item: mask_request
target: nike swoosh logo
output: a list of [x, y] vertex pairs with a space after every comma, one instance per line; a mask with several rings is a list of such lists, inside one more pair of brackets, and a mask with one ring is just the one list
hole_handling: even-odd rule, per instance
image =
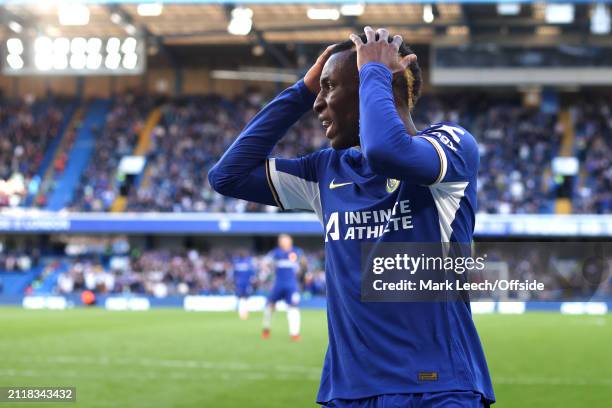
[[334, 189], [340, 187], [348, 185], [353, 184], [353, 182], [348, 182], [335, 184], [335, 179], [333, 179], [330, 183], [329, 187], [330, 189]]

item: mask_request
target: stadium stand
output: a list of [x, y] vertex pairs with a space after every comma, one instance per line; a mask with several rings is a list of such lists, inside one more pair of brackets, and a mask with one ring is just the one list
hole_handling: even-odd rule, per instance
[[[172, 102], [163, 109], [162, 120], [159, 126], [155, 128], [152, 135], [153, 145], [148, 158], [147, 176], [139, 189], [132, 190], [128, 200], [128, 210], [141, 211], [166, 211], [182, 212], [186, 211], [239, 212], [264, 211], [263, 207], [259, 205], [222, 197], [213, 191], [209, 186], [206, 172], [218, 159], [251, 117], [258, 111], [266, 100], [260, 92], [253, 90], [233, 100], [215, 95], [180, 99]], [[291, 131], [277, 148], [275, 154], [286, 157], [292, 157], [305, 154], [324, 146], [326, 142], [313, 115], [308, 115]]]
[[50, 161], [71, 111], [74, 102], [68, 98], [49, 95], [45, 98], [37, 99], [29, 97], [18, 99], [0, 99], [0, 207], [9, 206], [27, 206], [31, 204], [31, 200], [38, 192], [43, 175]]
[[[416, 111], [416, 122], [419, 127], [445, 120], [461, 123], [478, 138], [481, 150], [481, 165], [479, 181], [479, 212], [494, 214], [554, 213], [555, 182], [550, 170], [551, 160], [558, 155], [565, 124], [558, 114], [522, 106], [516, 98], [498, 99], [491, 95], [473, 95], [466, 97], [451, 95], [431, 95], [423, 97]], [[216, 95], [181, 97], [173, 99], [161, 106], [161, 119], [149, 135], [146, 166], [142, 176], [125, 191], [128, 211], [193, 212], [269, 212], [277, 209], [220, 196], [209, 187], [206, 173], [249, 120], [272, 96], [252, 89], [232, 99]], [[47, 196], [38, 197], [34, 204], [59, 209], [71, 194], [76, 192], [69, 209], [76, 211], [111, 211], [113, 203], [122, 193], [122, 175], [117, 171], [120, 158], [133, 153], [145, 120], [156, 104], [154, 97], [129, 93], [116, 96], [110, 109], [107, 102], [96, 101], [87, 111], [84, 124], [67, 135], [68, 145], [54, 156], [53, 168], [57, 177]], [[35, 176], [45, 170], [41, 164], [43, 156], [51, 156], [49, 142], [61, 137], [63, 110], [40, 101], [29, 114], [25, 112], [27, 104], [3, 101], [2, 131], [26, 142], [25, 146], [18, 144], [12, 151], [5, 138], [2, 149], [2, 177], [7, 185], [17, 185], [16, 194], [3, 193], [0, 197], [0, 206], [28, 206], [27, 195], [36, 195], [40, 177]], [[575, 104], [571, 111], [575, 134], [574, 151], [580, 161], [582, 171], [574, 191], [573, 213], [607, 213], [611, 208], [610, 134], [610, 101], [605, 99]], [[275, 149], [274, 154], [283, 157], [301, 156], [326, 146], [327, 142], [314, 115], [308, 113], [289, 133]], [[50, 120], [51, 126], [36, 134], [36, 139], [24, 138], [25, 131], [36, 132], [35, 118]], [[9, 113], [21, 110], [18, 120], [7, 120]], [[31, 140], [38, 141], [43, 150], [33, 149]]]
[[582, 165], [579, 183], [574, 198], [575, 212], [604, 214], [612, 212], [612, 99], [607, 97], [585, 99], [582, 103], [577, 104], [574, 110], [576, 137], [576, 153]]
[[421, 128], [430, 123], [449, 121], [461, 124], [473, 134], [479, 142], [481, 158], [478, 186], [479, 190], [479, 212], [504, 214], [515, 213], [552, 213], [552, 197], [550, 172], [545, 171], [549, 169], [551, 160], [557, 153], [562, 130], [557, 115], [541, 113], [537, 109], [522, 107], [516, 100], [508, 99], [497, 100], [485, 95], [470, 95], [472, 96], [425, 97], [419, 104], [416, 121]]
[[117, 97], [105, 118], [105, 126], [95, 134], [95, 146], [91, 154], [94, 159], [89, 161], [81, 176], [72, 206], [84, 211], [109, 211], [114, 200], [119, 193], [119, 187], [117, 175], [117, 169], [120, 159], [124, 156], [132, 154], [138, 138], [139, 131], [142, 127], [147, 114], [153, 105], [153, 99], [129, 93]]

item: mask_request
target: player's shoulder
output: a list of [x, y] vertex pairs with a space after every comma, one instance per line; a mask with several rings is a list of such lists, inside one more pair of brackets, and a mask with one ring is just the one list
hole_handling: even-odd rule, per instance
[[345, 156], [361, 156], [361, 152], [358, 146], [344, 149], [334, 149], [330, 147], [321, 149], [307, 155], [309, 159], [314, 161], [327, 163], [331, 160], [338, 160]]
[[455, 123], [449, 122], [439, 122], [429, 126], [425, 129], [419, 132], [418, 136], [433, 137], [439, 142], [447, 148], [456, 153], [462, 152], [465, 154], [475, 155], [475, 159], [478, 155], [478, 144], [474, 136], [465, 128]]
[[328, 160], [336, 155], [336, 151], [332, 148], [323, 148], [311, 153], [306, 156], [309, 160], [319, 163], [323, 162], [327, 162]]
[[431, 135], [438, 136], [443, 135], [449, 138], [457, 143], [461, 143], [464, 140], [468, 142], [476, 143], [474, 136], [465, 128], [455, 123], [451, 122], [438, 122], [430, 125], [419, 133], [419, 135]]

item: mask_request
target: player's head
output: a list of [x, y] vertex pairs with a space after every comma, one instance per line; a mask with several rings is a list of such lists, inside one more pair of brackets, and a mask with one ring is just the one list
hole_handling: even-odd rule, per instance
[[290, 250], [293, 246], [293, 242], [292, 237], [287, 234], [280, 234], [278, 238], [278, 246], [283, 250]]
[[[326, 129], [326, 135], [330, 140], [331, 146], [335, 149], [345, 149], [359, 144], [359, 77], [356, 60], [356, 53], [355, 44], [350, 40], [336, 44], [322, 71], [321, 78], [321, 89], [314, 104], [314, 108]], [[421, 71], [418, 63], [414, 60], [404, 72], [394, 74], [392, 84], [395, 103], [400, 112], [410, 112], [414, 107], [421, 91], [422, 82]], [[415, 53], [403, 42], [398, 50], [401, 57]], [[360, 37], [365, 44], [368, 40], [363, 33]], [[393, 35], [389, 35], [389, 42], [393, 40]]]

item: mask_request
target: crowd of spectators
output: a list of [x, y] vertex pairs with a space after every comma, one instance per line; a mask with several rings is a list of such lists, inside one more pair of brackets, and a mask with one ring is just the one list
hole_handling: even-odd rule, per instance
[[574, 119], [576, 126], [576, 153], [582, 165], [574, 200], [575, 211], [583, 213], [598, 213], [602, 214], [612, 212], [612, 98], [600, 97], [582, 101], [573, 108]]
[[[178, 98], [163, 106], [161, 121], [151, 134], [151, 145], [144, 174], [137, 185], [128, 190], [127, 210], [134, 211], [189, 212], [241, 212], [276, 211], [275, 208], [220, 196], [210, 188], [206, 172], [219, 158], [247, 123], [271, 96], [252, 90], [232, 100], [215, 95]], [[481, 151], [481, 168], [479, 182], [480, 211], [490, 213], [538, 213], [551, 211], [553, 194], [551, 174], [546, 172], [558, 148], [562, 129], [556, 114], [545, 114], [536, 109], [522, 107], [519, 102], [495, 101], [483, 96], [459, 97], [424, 97], [416, 110], [416, 123], [421, 128], [440, 121], [458, 122], [470, 130], [479, 140]], [[138, 130], [144, 120], [146, 104], [133, 99], [117, 103], [97, 148], [96, 159], [86, 171], [74, 207], [80, 210], [107, 211], [118, 193], [117, 164], [121, 155], [131, 151]], [[293, 127], [277, 146], [273, 154], [280, 157], [296, 157], [319, 149], [327, 145], [322, 129], [314, 114], [309, 113]]]
[[[173, 295], [206, 294], [230, 294], [234, 292], [233, 269], [233, 259], [240, 251], [215, 249], [210, 251], [186, 250], [170, 250], [160, 249], [141, 252], [137, 250], [125, 255], [114, 255], [105, 261], [102, 257], [91, 256], [79, 257], [69, 262], [69, 268], [57, 278], [57, 292], [63, 294], [87, 290], [97, 293], [122, 293], [145, 294], [161, 298]], [[299, 273], [302, 290], [313, 295], [321, 295], [325, 293], [325, 278], [321, 252], [307, 252], [308, 269]], [[255, 292], [265, 292], [269, 290], [274, 276], [265, 254], [253, 255], [255, 274], [252, 281]]]
[[[273, 211], [260, 205], [223, 197], [214, 192], [208, 184], [207, 171], [221, 156], [247, 123], [252, 118], [268, 99], [262, 93], [252, 90], [232, 100], [216, 96], [182, 98], [164, 106], [161, 123], [152, 134], [153, 146], [148, 158], [148, 172], [139, 188], [132, 190], [128, 200], [128, 209], [138, 211], [188, 212], [192, 211], [229, 212]], [[293, 157], [311, 152], [325, 145], [326, 141], [314, 114], [309, 114], [292, 128], [275, 149], [274, 154], [278, 156]]]
[[442, 98], [426, 97], [417, 105], [415, 123], [422, 128], [431, 123], [447, 121], [459, 124], [471, 132], [478, 141], [480, 150], [480, 168], [478, 180], [478, 194], [479, 212], [503, 214], [518, 213], [545, 213], [552, 212], [552, 201], [554, 197], [553, 179], [549, 171], [551, 161], [557, 154], [563, 130], [557, 114], [542, 113], [539, 109], [522, 106], [520, 101], [509, 99], [495, 99], [491, 96], [479, 95], [448, 95]]
[[112, 108], [107, 115], [104, 128], [98, 132], [92, 158], [82, 176], [72, 207], [84, 211], [109, 211], [115, 199], [119, 194], [119, 190], [121, 186], [122, 176], [118, 171], [118, 166], [121, 158], [127, 155], [131, 155], [138, 141], [139, 134], [154, 103], [152, 98], [127, 93], [115, 97]]
[[[214, 246], [212, 241], [199, 248], [188, 248], [175, 241], [162, 247], [144, 249], [124, 237], [66, 236], [52, 241], [52, 252], [41, 253], [38, 247], [8, 248], [0, 244], [0, 283], [5, 272], [27, 272], [38, 267], [42, 270], [25, 293], [76, 295], [87, 290], [99, 294], [133, 294], [157, 297], [196, 295], [234, 295], [234, 263], [243, 261], [245, 256], [252, 257], [254, 274], [252, 280], [254, 294], [266, 295], [271, 289], [274, 279], [274, 262], [265, 251], [236, 246]], [[477, 245], [477, 253], [488, 255], [485, 270], [472, 269], [468, 275], [469, 281], [475, 283], [500, 279], [544, 283], [544, 290], [520, 291], [474, 292], [472, 298], [478, 299], [556, 300], [587, 299], [605, 299], [612, 295], [612, 275], [609, 271], [610, 254], [605, 253], [605, 245], [593, 246], [592, 244], [551, 246], [546, 252], [528, 242], [511, 244], [481, 243]], [[304, 245], [306, 259], [297, 275], [301, 291], [305, 297], [325, 295], [325, 259], [323, 249]]]
[[71, 101], [50, 95], [44, 98], [25, 97], [20, 99], [0, 99], [0, 207], [15, 207], [24, 205], [27, 197], [35, 195], [38, 191], [42, 179], [38, 173], [45, 154], [56, 137], [60, 137], [60, 130]]
[[[273, 96], [253, 89], [232, 99], [214, 95], [174, 98], [161, 106], [161, 121], [152, 131], [144, 171], [126, 190], [118, 165], [123, 156], [132, 154], [148, 114], [155, 105], [154, 98], [129, 94], [116, 96], [104, 128], [98, 132], [94, 153], [77, 189], [71, 209], [81, 211], [108, 211], [119, 194], [127, 194], [127, 211], [191, 212], [274, 212], [276, 208], [224, 197], [213, 191], [208, 184], [207, 173], [251, 118]], [[418, 129], [442, 121], [456, 122], [468, 129], [479, 141], [481, 160], [478, 184], [479, 212], [501, 214], [554, 212], [555, 180], [551, 171], [551, 161], [558, 153], [564, 128], [557, 113], [544, 113], [536, 107], [524, 107], [517, 98], [473, 94], [467, 95], [427, 95], [421, 99], [414, 114]], [[0, 107], [0, 206], [21, 205], [26, 196], [37, 190], [40, 181], [36, 173], [51, 139], [57, 135], [63, 112], [57, 103], [46, 101], [3, 101]], [[608, 213], [612, 205], [612, 171], [610, 166], [612, 147], [612, 101], [608, 98], [590, 98], [576, 104], [572, 111], [576, 137], [575, 152], [580, 162], [581, 173], [575, 184], [573, 202], [574, 213]], [[295, 157], [310, 153], [327, 145], [322, 128], [313, 113], [307, 113], [288, 133], [275, 148], [274, 156]], [[60, 171], [67, 158], [60, 154], [52, 165]]]
[[38, 265], [39, 259], [38, 255], [36, 253], [16, 252], [11, 252], [5, 253], [0, 250], [0, 271], [5, 272], [27, 272], [32, 268]]
[[[117, 254], [106, 251], [102, 254], [84, 251], [80, 255], [44, 257], [40, 261], [36, 254], [20, 252], [0, 257], [0, 271], [25, 271], [39, 263], [45, 266], [41, 275], [32, 285], [33, 290], [44, 287], [59, 295], [78, 294], [86, 290], [99, 294], [121, 294], [142, 295], [164, 298], [170, 296], [201, 295], [231, 295], [235, 293], [234, 274], [234, 262], [237, 256], [247, 254], [252, 257], [254, 266], [253, 294], [267, 295], [274, 281], [274, 265], [264, 252], [247, 251], [241, 248], [216, 248], [205, 250], [180, 248], [139, 250], [128, 246]], [[473, 298], [483, 300], [492, 299], [538, 300], [605, 299], [612, 295], [612, 278], [606, 266], [610, 259], [587, 257], [580, 254], [580, 248], [574, 248], [571, 254], [562, 246], [549, 252], [539, 250], [530, 243], [525, 243], [520, 257], [515, 256], [519, 247], [494, 245], [485, 251], [489, 256], [484, 271], [472, 270], [468, 276], [470, 282], [475, 283], [500, 279], [537, 282], [545, 285], [543, 290], [522, 291], [514, 290], [490, 292], [473, 292]], [[305, 267], [297, 274], [302, 294], [307, 297], [325, 295], [325, 279], [324, 254], [322, 250], [307, 250]], [[57, 279], [55, 286], [44, 285], [43, 281], [55, 274]]]
[[[493, 101], [485, 97], [446, 97], [424, 97], [416, 111], [416, 125], [422, 128], [431, 123], [448, 121], [460, 123], [477, 137], [481, 150], [481, 168], [479, 180], [479, 193], [480, 211], [488, 213], [534, 213], [551, 212], [554, 194], [550, 172], [546, 172], [557, 151], [563, 130], [556, 114], [545, 114], [536, 109], [522, 107], [518, 101]], [[139, 211], [185, 212], [234, 212], [277, 211], [273, 208], [220, 196], [209, 187], [206, 171], [216, 162], [249, 120], [271, 96], [255, 91], [249, 92], [232, 101], [218, 96], [193, 97], [176, 100], [164, 107], [162, 120], [152, 133], [153, 146], [147, 161], [147, 172], [140, 186], [131, 190], [128, 199], [128, 210]], [[272, 154], [281, 157], [295, 157], [309, 153], [327, 145], [322, 129], [314, 114], [309, 113], [289, 130]]]

